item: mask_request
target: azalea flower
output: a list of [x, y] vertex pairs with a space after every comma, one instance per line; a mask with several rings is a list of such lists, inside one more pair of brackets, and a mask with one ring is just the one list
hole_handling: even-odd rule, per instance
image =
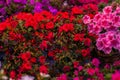
[[116, 72], [112, 74], [112, 80], [120, 80], [120, 72], [118, 71], [116, 71]]
[[21, 77], [21, 80], [34, 80], [34, 77], [33, 76], [25, 75]]

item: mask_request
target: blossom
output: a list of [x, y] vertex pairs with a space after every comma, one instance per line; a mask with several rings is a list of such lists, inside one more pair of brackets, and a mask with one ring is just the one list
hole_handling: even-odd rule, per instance
[[41, 65], [39, 68], [39, 70], [42, 74], [43, 73], [47, 74], [48, 73], [48, 69], [45, 65]]
[[63, 25], [59, 28], [59, 32], [65, 31], [66, 32], [73, 31], [74, 29], [74, 25], [71, 23], [67, 23]]
[[1, 23], [0, 24], [0, 32], [4, 31], [7, 27], [7, 23], [5, 22]]
[[25, 75], [21, 77], [21, 80], [34, 80], [34, 77], [29, 75]]
[[64, 72], [70, 71], [70, 66], [64, 66], [63, 69]]
[[100, 19], [101, 21], [102, 16], [102, 15], [103, 14], [99, 13], [95, 15], [93, 19], [94, 20], [92, 21], [97, 23]]
[[119, 14], [120, 12], [120, 7], [118, 5], [115, 12], [115, 13]]
[[33, 12], [41, 12], [42, 10], [42, 6], [44, 6], [40, 3], [38, 2], [34, 4], [36, 5], [35, 6]]
[[94, 76], [95, 70], [92, 68], [88, 68], [87, 71], [88, 74], [92, 76], [93, 74]]
[[108, 64], [107, 63], [104, 67], [104, 68], [109, 69], [110, 69], [110, 65]]
[[[98, 36], [98, 38], [96, 42], [97, 49], [100, 50], [104, 51], [104, 53], [109, 54], [110, 54], [110, 53], [112, 50], [112, 48], [119, 50], [120, 46], [119, 47], [120, 42], [118, 41], [117, 34], [119, 34], [119, 28], [118, 28], [120, 25], [120, 20], [119, 16], [120, 17], [116, 12], [115, 9], [113, 12], [112, 6], [106, 6], [103, 10], [103, 12], [99, 13], [96, 14], [93, 19], [90, 19], [86, 18], [90, 21], [92, 22], [89, 23], [85, 22], [83, 23], [88, 24], [88, 29], [90, 33], [97, 34]], [[83, 17], [83, 21], [87, 21], [88, 20], [84, 20], [84, 17], [87, 17], [85, 16]]]
[[97, 58], [93, 58], [92, 60], [92, 64], [97, 67], [99, 67], [100, 62]]
[[48, 6], [49, 9], [51, 13], [55, 14], [59, 11], [57, 9], [51, 6]]
[[31, 53], [30, 52], [27, 52], [20, 54], [21, 59], [24, 61], [28, 61], [31, 57]]
[[78, 66], [78, 71], [81, 71], [83, 68], [83, 66]]
[[74, 73], [74, 75], [78, 76], [79, 73], [78, 70], [75, 70]]
[[15, 79], [16, 75], [16, 73], [13, 69], [10, 73], [10, 78]]
[[87, 24], [91, 22], [91, 20], [89, 16], [87, 15], [86, 14], [83, 18], [84, 25], [85, 24]]
[[112, 80], [120, 80], [120, 72], [116, 71], [116, 72], [112, 74]]
[[90, 46], [91, 45], [91, 41], [90, 38], [85, 38], [84, 41], [85, 46]]
[[85, 57], [89, 55], [90, 54], [90, 50], [88, 48], [86, 49], [82, 49], [81, 52], [82, 56]]
[[47, 41], [45, 40], [43, 40], [40, 45], [40, 48], [43, 50], [47, 48]]
[[24, 72], [25, 69], [25, 71], [33, 69], [32, 68], [32, 66], [30, 62], [26, 62], [22, 63], [21, 67]]
[[84, 12], [78, 7], [76, 6], [72, 8], [72, 14], [82, 14]]
[[52, 22], [48, 22], [46, 25], [46, 29], [53, 29], [54, 27], [54, 23]]
[[59, 78], [58, 76], [56, 80], [67, 80], [67, 75], [65, 74], [61, 74]]
[[103, 10], [104, 15], [105, 14], [108, 14], [112, 12], [112, 6], [106, 6]]
[[75, 34], [74, 37], [74, 41], [83, 41], [84, 39], [84, 35], [86, 34]]
[[43, 64], [45, 63], [46, 59], [44, 56], [40, 56], [39, 59], [40, 63]]
[[75, 78], [72, 79], [74, 80], [79, 80], [79, 77], [75, 77]]
[[35, 2], [34, 0], [30, 0], [30, 4], [32, 5], [36, 3]]
[[45, 73], [40, 73], [41, 77], [46, 78], [50, 77], [50, 75]]
[[77, 68], [79, 66], [79, 62], [78, 61], [74, 61], [73, 64], [74, 68]]
[[34, 57], [30, 59], [30, 62], [35, 63], [36, 63], [36, 57], [35, 59]]

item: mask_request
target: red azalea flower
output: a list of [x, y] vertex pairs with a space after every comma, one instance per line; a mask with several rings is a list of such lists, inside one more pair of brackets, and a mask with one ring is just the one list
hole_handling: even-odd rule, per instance
[[50, 57], [54, 57], [55, 55], [55, 53], [51, 51], [49, 51], [48, 56]]
[[90, 69], [87, 69], [87, 73], [92, 76], [93, 74], [94, 76], [95, 71], [96, 70], [92, 68], [88, 68]]
[[75, 34], [74, 37], [74, 41], [83, 41], [84, 39], [84, 34]]
[[26, 70], [31, 70], [32, 68], [31, 64], [29, 63], [31, 62], [26, 62], [22, 63], [22, 66], [21, 66], [24, 72], [25, 69]]
[[17, 75], [17, 80], [19, 80], [21, 78], [22, 74], [20, 73], [18, 74]]
[[43, 40], [41, 44], [40, 43], [40, 48], [43, 50], [47, 48], [48, 46], [47, 45], [47, 41]]
[[83, 14], [83, 11], [78, 7], [76, 6], [72, 8], [72, 14]]
[[74, 25], [71, 23], [67, 23], [65, 24], [59, 28], [59, 32], [65, 31], [66, 32], [75, 30], [74, 29]]
[[68, 19], [69, 17], [68, 12], [63, 12], [62, 14], [62, 18]]
[[31, 53], [30, 52], [27, 52], [20, 54], [21, 59], [24, 61], [28, 61], [31, 57]]
[[90, 46], [91, 42], [91, 39], [87, 38], [85, 38], [84, 41], [85, 46]]
[[53, 29], [54, 27], [54, 23], [52, 22], [48, 22], [46, 25], [46, 29]]
[[7, 23], [5, 22], [1, 23], [0, 24], [0, 32], [4, 31], [6, 28], [7, 27]]
[[95, 16], [92, 14], [88, 14], [88, 17], [89, 15], [91, 19]]
[[70, 71], [70, 66], [64, 66], [63, 69], [64, 72], [66, 72]]
[[74, 68], [77, 68], [79, 66], [79, 62], [77, 61], [75, 61], [73, 62]]
[[39, 67], [40, 72], [43, 73], [47, 74], [48, 72], [48, 68], [44, 65], [43, 65]]
[[90, 53], [90, 49], [82, 49], [82, 51], [81, 52], [83, 57], [85, 57], [89, 55]]
[[75, 21], [75, 16], [71, 15], [70, 17], [70, 21], [71, 23], [74, 19]]
[[44, 38], [44, 34], [43, 33], [39, 33], [39, 35], [38, 35], [41, 39]]
[[38, 29], [38, 24], [35, 19], [29, 19], [29, 20], [25, 22], [27, 23], [26, 27], [28, 27], [32, 26], [34, 30]]
[[36, 57], [35, 59], [34, 57], [30, 59], [30, 62], [35, 63], [36, 63]]
[[50, 12], [43, 10], [41, 13], [41, 15], [45, 16], [45, 18], [49, 20], [53, 18], [53, 16]]
[[10, 70], [10, 78], [15, 79], [16, 75], [16, 73], [13, 69], [11, 72]]
[[53, 39], [54, 35], [54, 33], [53, 32], [49, 32], [47, 36], [46, 37], [47, 40], [49, 40]]
[[8, 25], [7, 28], [11, 30], [15, 29], [17, 27], [18, 23], [18, 21], [10, 19], [9, 18], [10, 21], [6, 24]]
[[98, 9], [97, 5], [93, 4], [89, 4], [89, 6], [93, 11], [97, 12], [98, 10]]
[[34, 12], [34, 20], [35, 18], [37, 22], [43, 21], [44, 19], [43, 15], [41, 15], [41, 14], [36, 12], [35, 14]]
[[40, 63], [43, 64], [44, 64], [46, 60], [45, 56], [40, 56], [39, 59]]

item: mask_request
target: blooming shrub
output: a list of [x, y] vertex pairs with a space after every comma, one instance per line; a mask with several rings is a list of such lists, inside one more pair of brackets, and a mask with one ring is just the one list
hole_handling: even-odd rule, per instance
[[[35, 6], [34, 10], [29, 8], [28, 12], [33, 11], [35, 13], [31, 13], [21, 12], [16, 14], [8, 18], [3, 22], [0, 23], [0, 69], [1, 67], [0, 74], [0, 80], [57, 80], [120, 80], [120, 59], [118, 54], [115, 61], [112, 59], [114, 56], [110, 59], [110, 63], [107, 58], [111, 57], [111, 55], [108, 57], [104, 56], [106, 61], [102, 60], [101, 56], [95, 55], [101, 52], [95, 50], [97, 45], [98, 50], [104, 51], [106, 54], [115, 53], [119, 53], [119, 37], [120, 15], [119, 17], [120, 12], [120, 8], [118, 6], [117, 8], [110, 6], [105, 7], [102, 12], [98, 12], [99, 9], [96, 4], [92, 4], [94, 0], [93, 0], [88, 4], [81, 6], [74, 6], [70, 9], [66, 1], [64, 3], [64, 8], [67, 4], [68, 9], [64, 11], [62, 6], [61, 11], [57, 12], [55, 8], [51, 7], [53, 6], [52, 1], [58, 3], [63, 4], [58, 0], [51, 0], [51, 2], [49, 5], [49, 0], [43, 0], [40, 2], [34, 2], [34, 0], [28, 0], [31, 2], [27, 2], [27, 0], [13, 0], [15, 4], [26, 5], [26, 7], [22, 7], [25, 9], [31, 5]], [[12, 0], [6, 0], [7, 4], [11, 4], [10, 1]], [[51, 11], [46, 11], [41, 8], [49, 9]], [[84, 1], [80, 0], [78, 1]], [[44, 3], [44, 8], [43, 6]]]
[[[46, 76], [48, 74], [52, 77], [58, 76], [63, 72], [71, 71], [70, 72], [69, 76], [73, 75], [72, 74], [72, 70], [70, 67], [74, 65], [74, 69], [78, 67], [79, 63], [83, 63], [85, 60], [90, 59], [90, 51], [93, 49], [91, 48], [92, 42], [92, 38], [94, 41], [94, 35], [89, 34], [86, 29], [86, 28], [80, 20], [82, 20], [82, 16], [84, 15], [84, 11], [76, 6], [74, 8], [73, 6], [71, 13], [65, 12], [59, 12], [55, 15], [47, 11], [43, 11], [39, 13], [33, 13], [35, 14], [30, 13], [26, 13], [22, 12], [11, 17], [6, 19], [4, 22], [0, 23], [1, 43], [2, 48], [5, 53], [5, 62], [3, 66], [5, 70], [6, 75], [13, 79], [18, 79], [22, 77], [20, 76], [27, 74], [35, 77], [35, 79], [39, 79], [41, 74]], [[79, 10], [77, 11], [73, 10], [75, 9]]]
[[40, 0], [42, 1], [36, 0], [3, 0], [1, 1], [0, 2], [0, 13], [1, 17], [0, 15], [0, 21], [3, 21], [8, 17], [19, 12], [24, 12], [22, 11], [27, 12], [33, 12], [31, 13], [36, 12], [41, 12], [43, 10], [47, 10], [53, 13], [54, 15], [57, 11], [57, 9], [55, 7], [51, 6], [50, 1], [48, 0]]
[[120, 32], [119, 34], [120, 20], [120, 14], [119, 16], [120, 12], [120, 7], [118, 7], [114, 10], [112, 6], [106, 6], [103, 10], [103, 12], [100, 12], [94, 16], [94, 18], [92, 19], [87, 15], [84, 16], [83, 20], [85, 24], [88, 24], [88, 29], [90, 33], [97, 34], [99, 36], [96, 42], [96, 47], [97, 45], [98, 50], [101, 50], [105, 52], [103, 53], [110, 54], [112, 51], [112, 49], [118, 50], [117, 53], [120, 49], [120, 45], [119, 47], [120, 43], [119, 38]]
[[[55, 14], [59, 11], [57, 10], [64, 11], [68, 11], [68, 13], [73, 5], [77, 6], [75, 5], [82, 7], [80, 6], [85, 6], [87, 8], [94, 8], [99, 5], [95, 5], [102, 2], [106, 3], [109, 1], [107, 0], [99, 0], [101, 1], [95, 0], [90, 0], [88, 1], [84, 0], [86, 1], [82, 0], [67, 0], [69, 1], [63, 0], [1, 0], [0, 3], [0, 22], [5, 20], [6, 18], [19, 12], [33, 12], [31, 13], [36, 12], [41, 12], [43, 10], [47, 10], [54, 14]], [[93, 4], [96, 6], [90, 5], [88, 4]], [[84, 4], [86, 5], [83, 5]]]

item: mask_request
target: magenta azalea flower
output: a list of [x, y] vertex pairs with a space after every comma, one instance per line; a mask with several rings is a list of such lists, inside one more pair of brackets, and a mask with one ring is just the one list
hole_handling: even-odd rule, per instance
[[113, 75], [112, 73], [112, 80], [120, 80], [120, 72], [116, 71]]
[[97, 67], [99, 67], [100, 61], [96, 58], [95, 57], [92, 61], [92, 64]]

